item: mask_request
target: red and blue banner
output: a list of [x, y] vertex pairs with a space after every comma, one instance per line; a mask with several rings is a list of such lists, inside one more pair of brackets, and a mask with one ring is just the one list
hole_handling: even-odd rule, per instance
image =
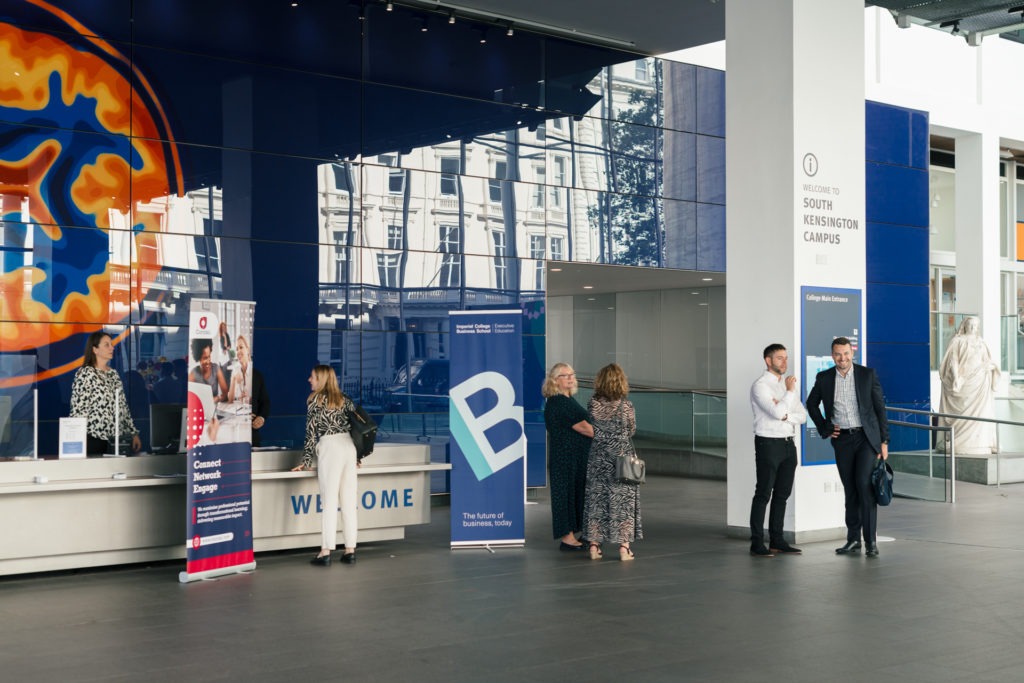
[[523, 388], [522, 312], [517, 309], [505, 311], [467, 311], [450, 313], [450, 335], [451, 353], [450, 370], [451, 532], [451, 546], [456, 547], [502, 545], [521, 545], [525, 543], [525, 470], [526, 440], [524, 428]]
[[254, 304], [250, 302], [193, 299], [190, 320], [190, 354], [186, 427], [187, 453], [186, 491], [187, 497], [186, 570], [178, 575], [182, 583], [255, 569], [252, 523], [251, 392], [245, 392], [245, 378], [252, 374], [252, 339]]

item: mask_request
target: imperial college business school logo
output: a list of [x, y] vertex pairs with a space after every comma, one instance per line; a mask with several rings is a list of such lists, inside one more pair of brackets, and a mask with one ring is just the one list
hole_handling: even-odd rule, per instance
[[524, 540], [524, 499], [526, 442], [522, 393], [523, 354], [522, 343], [522, 311], [452, 312], [450, 319], [451, 359], [450, 363], [451, 499], [452, 545], [522, 544]]
[[[525, 447], [525, 435], [523, 428], [524, 411], [522, 405], [515, 405], [516, 393], [513, 385], [506, 376], [499, 372], [485, 371], [471, 377], [450, 390], [450, 419], [452, 435], [478, 480], [482, 480], [502, 469], [521, 460]], [[514, 441], [503, 447], [497, 446], [492, 441], [492, 436], [500, 444], [505, 443], [510, 435], [516, 437]], [[477, 406], [484, 411], [476, 415], [472, 401], [475, 397]], [[484, 402], [489, 399], [494, 402], [490, 407]]]

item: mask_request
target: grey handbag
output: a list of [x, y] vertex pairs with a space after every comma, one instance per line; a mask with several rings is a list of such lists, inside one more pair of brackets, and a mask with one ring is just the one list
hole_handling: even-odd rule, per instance
[[622, 483], [633, 485], [637, 485], [645, 483], [645, 462], [637, 456], [631, 442], [631, 452], [616, 458], [616, 479]]
[[[616, 458], [615, 472], [616, 478], [619, 482], [632, 485], [637, 485], [645, 483], [645, 462], [637, 456], [635, 446], [631, 437], [629, 440], [629, 452]], [[620, 416], [624, 413], [624, 404], [620, 402]]]

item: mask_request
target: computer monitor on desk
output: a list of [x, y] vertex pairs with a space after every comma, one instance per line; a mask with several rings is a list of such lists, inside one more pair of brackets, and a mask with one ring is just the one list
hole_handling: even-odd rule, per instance
[[182, 427], [185, 419], [186, 405], [182, 403], [150, 404], [151, 452], [157, 454], [180, 453], [185, 451], [185, 444], [181, 442]]

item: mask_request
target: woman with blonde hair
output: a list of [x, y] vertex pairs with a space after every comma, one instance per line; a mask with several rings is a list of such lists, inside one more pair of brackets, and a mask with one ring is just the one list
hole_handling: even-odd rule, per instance
[[627, 398], [629, 391], [628, 380], [620, 365], [613, 363], [601, 369], [595, 379], [594, 394], [588, 405], [588, 411], [594, 434], [588, 463], [584, 512], [583, 533], [589, 544], [590, 559], [597, 560], [602, 557], [601, 543], [606, 542], [619, 544], [619, 555], [622, 562], [635, 559], [630, 543], [643, 538], [638, 486], [621, 482], [616, 477], [616, 459], [632, 453], [631, 437], [635, 432], [636, 426], [634, 406]]
[[345, 548], [340, 560], [348, 565], [356, 562], [357, 528], [357, 479], [356, 470], [359, 466], [356, 450], [351, 438], [347, 411], [353, 408], [352, 400], [341, 391], [335, 371], [327, 365], [316, 365], [308, 378], [311, 393], [307, 400], [307, 418], [303, 460], [292, 471], [310, 470], [315, 456], [322, 507], [322, 540], [320, 552], [310, 561], [312, 565], [328, 567], [331, 563], [331, 554], [336, 545], [339, 494]]
[[549, 459], [548, 463], [553, 533], [553, 537], [560, 539], [559, 550], [583, 550], [587, 546], [578, 540], [577, 535], [582, 529], [583, 507], [587, 462], [593, 430], [587, 419], [587, 413], [572, 396], [577, 392], [576, 376], [572, 367], [565, 363], [556, 363], [549, 372], [542, 388], [542, 394], [546, 399], [544, 411], [545, 423], [549, 438]]

